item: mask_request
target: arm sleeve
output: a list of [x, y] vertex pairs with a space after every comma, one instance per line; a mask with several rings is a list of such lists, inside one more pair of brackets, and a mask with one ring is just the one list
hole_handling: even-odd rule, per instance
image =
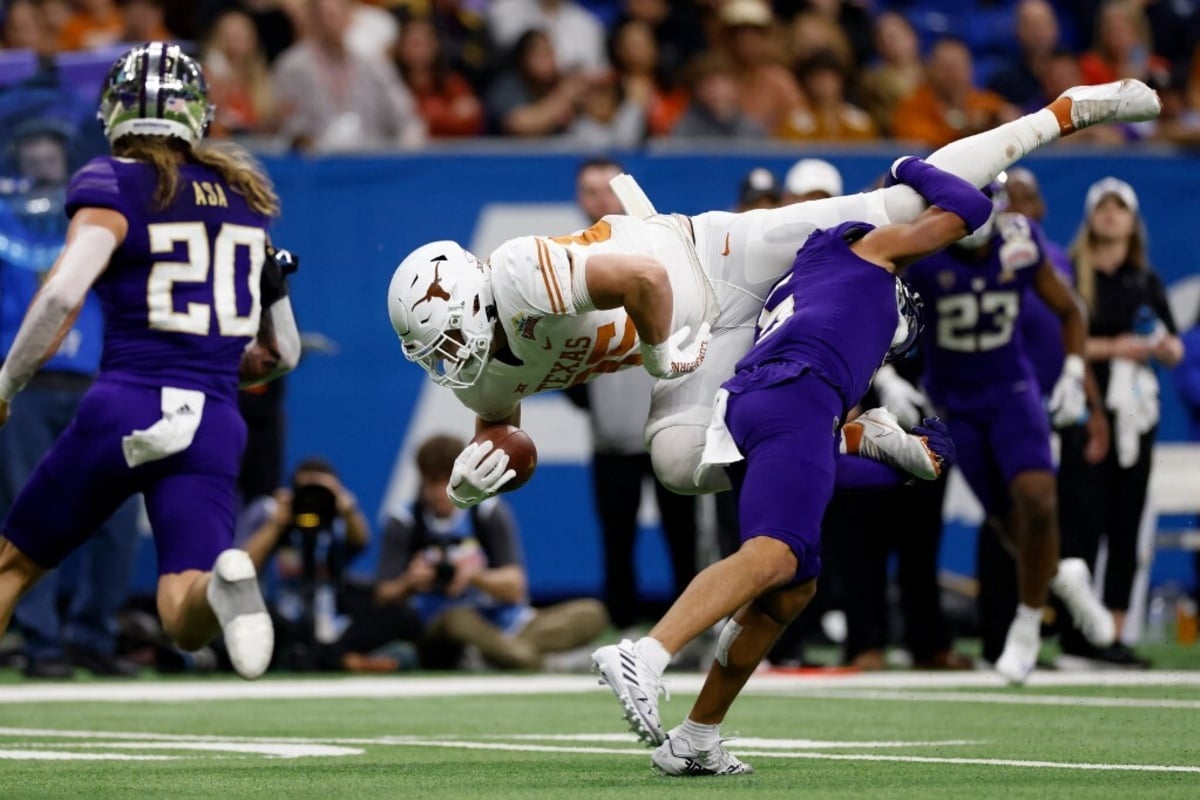
[[893, 167], [893, 173], [897, 179], [914, 189], [932, 205], [959, 216], [972, 232], [987, 221], [993, 210], [993, 202], [978, 189], [963, 179], [940, 169], [919, 158], [906, 158]]

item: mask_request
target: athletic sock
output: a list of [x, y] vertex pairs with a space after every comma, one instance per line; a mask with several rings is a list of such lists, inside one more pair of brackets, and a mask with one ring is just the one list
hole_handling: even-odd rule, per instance
[[719, 743], [720, 726], [696, 723], [689, 716], [675, 731], [692, 746], [693, 750], [698, 752], [710, 750]]
[[640, 657], [644, 659], [657, 675], [662, 675], [671, 660], [671, 655], [659, 641], [648, 636], [644, 636], [634, 644], [634, 649]]

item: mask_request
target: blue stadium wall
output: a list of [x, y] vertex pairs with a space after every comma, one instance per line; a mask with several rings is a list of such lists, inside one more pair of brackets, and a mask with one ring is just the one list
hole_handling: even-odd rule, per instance
[[[337, 343], [337, 353], [307, 356], [287, 387], [288, 465], [308, 454], [321, 453], [333, 461], [369, 511], [380, 510], [425, 381], [423, 372], [403, 360], [386, 316], [385, 290], [394, 267], [409, 250], [430, 239], [449, 238], [470, 244], [486, 205], [560, 204], [559, 218], [570, 206], [579, 154], [449, 153], [416, 156], [327, 158], [271, 157], [265, 161], [283, 199], [284, 215], [275, 229], [274, 241], [303, 255], [302, 269], [291, 284], [301, 330], [320, 333]], [[1064, 148], [1054, 155], [1026, 160], [1041, 180], [1051, 211], [1045, 225], [1052, 239], [1067, 243], [1079, 223], [1084, 193], [1091, 182], [1110, 173], [1133, 183], [1149, 223], [1153, 262], [1170, 285], [1197, 273], [1200, 244], [1200, 158], [1074, 154]], [[530, 486], [510, 496], [522, 528], [534, 597], [598, 593], [602, 582], [599, 535], [592, 511], [585, 461], [570, 458], [544, 464]], [[661, 209], [689, 213], [731, 207], [740, 178], [753, 166], [767, 166], [782, 175], [799, 155], [777, 152], [765, 154], [631, 154], [621, 159]], [[881, 151], [866, 155], [821, 154], [842, 169], [848, 191], [871, 183], [898, 153]], [[657, 535], [639, 537], [643, 593], [663, 597], [670, 590], [665, 550]], [[947, 537], [943, 561], [957, 571], [971, 573], [974, 545], [966, 531]], [[1163, 439], [1178, 440], [1186, 437], [1186, 423], [1170, 383], [1164, 385]], [[373, 550], [357, 564], [363, 571], [373, 568]], [[469, 429], [457, 423], [448, 426], [467, 434]]]

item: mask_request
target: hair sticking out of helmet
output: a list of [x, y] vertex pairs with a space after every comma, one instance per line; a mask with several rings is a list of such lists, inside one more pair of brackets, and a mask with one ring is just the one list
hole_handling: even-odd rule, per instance
[[404, 259], [394, 272], [389, 288], [388, 307], [391, 323], [401, 341], [405, 357], [421, 366], [438, 385], [461, 389], [471, 387], [484, 372], [491, 354], [496, 314], [487, 267], [455, 242], [438, 241], [420, 247]]
[[178, 138], [193, 146], [199, 143], [207, 131], [212, 118], [213, 108], [209, 101], [207, 84], [199, 64], [176, 45], [159, 42], [153, 42], [133, 48], [115, 61], [103, 85], [97, 116], [110, 143], [114, 143], [124, 135], [142, 135]]

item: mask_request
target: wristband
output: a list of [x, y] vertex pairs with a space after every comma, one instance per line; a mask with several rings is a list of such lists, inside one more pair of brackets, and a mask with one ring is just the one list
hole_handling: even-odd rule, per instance
[[662, 376], [672, 371], [671, 345], [668, 340], [657, 344], [641, 343], [641, 349], [643, 367], [654, 376]]
[[978, 189], [963, 179], [942, 170], [918, 158], [905, 158], [894, 164], [892, 170], [898, 179], [919, 193], [929, 204], [955, 214], [964, 220], [969, 230], [973, 232], [987, 221], [993, 210], [993, 202]]

